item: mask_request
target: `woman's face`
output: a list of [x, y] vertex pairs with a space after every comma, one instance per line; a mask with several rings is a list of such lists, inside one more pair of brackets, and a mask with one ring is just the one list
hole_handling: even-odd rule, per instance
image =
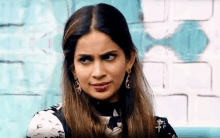
[[118, 91], [121, 85], [126, 85], [121, 83], [124, 81], [125, 72], [132, 67], [134, 61], [134, 57], [133, 55], [133, 60], [127, 61], [124, 53], [122, 49], [106, 34], [96, 30], [92, 30], [90, 33], [83, 36], [79, 39], [76, 45], [76, 49], [74, 55], [74, 66], [75, 70], [73, 70], [74, 77], [78, 79], [82, 89], [89, 95], [94, 98], [101, 100], [105, 100], [110, 102], [114, 102], [118, 101], [119, 95]]

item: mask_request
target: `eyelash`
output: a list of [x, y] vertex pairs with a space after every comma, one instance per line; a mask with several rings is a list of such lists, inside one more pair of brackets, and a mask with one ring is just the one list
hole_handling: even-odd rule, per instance
[[[115, 59], [117, 55], [115, 54], [111, 54], [103, 56], [103, 59], [106, 59], [107, 61], [111, 61]], [[92, 59], [89, 57], [83, 57], [78, 60], [83, 64], [87, 64], [89, 63], [84, 61], [89, 60], [91, 61]], [[113, 59], [107, 60], [110, 58], [108, 57], [113, 57]]]

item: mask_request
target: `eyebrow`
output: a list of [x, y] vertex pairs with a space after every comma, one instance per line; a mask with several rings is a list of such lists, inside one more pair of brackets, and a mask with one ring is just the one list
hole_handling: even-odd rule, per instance
[[[109, 51], [105, 53], [100, 55], [100, 57], [102, 57], [109, 54], [115, 53], [119, 52], [115, 50], [111, 50], [113, 51]], [[79, 56], [82, 57], [90, 56], [92, 55], [86, 54], [78, 54], [77, 57]]]

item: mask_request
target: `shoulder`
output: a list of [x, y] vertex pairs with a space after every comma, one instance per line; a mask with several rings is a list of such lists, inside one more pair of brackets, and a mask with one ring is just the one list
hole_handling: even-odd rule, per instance
[[156, 130], [158, 134], [158, 138], [178, 138], [174, 130], [170, 124], [168, 123], [168, 119], [164, 117], [161, 117], [155, 116], [156, 126]]
[[47, 110], [39, 111], [36, 113], [35, 113], [30, 122], [28, 128], [26, 136], [27, 138], [38, 137], [51, 137], [64, 138], [65, 136], [62, 124], [55, 114], [62, 106], [62, 104], [56, 104], [58, 105], [50, 106], [52, 107], [45, 109]]

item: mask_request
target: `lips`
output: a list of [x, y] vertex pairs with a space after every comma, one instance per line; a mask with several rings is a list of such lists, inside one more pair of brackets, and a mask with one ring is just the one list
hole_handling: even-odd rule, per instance
[[106, 85], [112, 82], [103, 82], [101, 83], [91, 84], [94, 86], [101, 86]]
[[103, 92], [107, 91], [108, 87], [108, 84], [112, 82], [105, 82], [101, 83], [93, 84], [93, 86], [96, 90], [98, 92]]

